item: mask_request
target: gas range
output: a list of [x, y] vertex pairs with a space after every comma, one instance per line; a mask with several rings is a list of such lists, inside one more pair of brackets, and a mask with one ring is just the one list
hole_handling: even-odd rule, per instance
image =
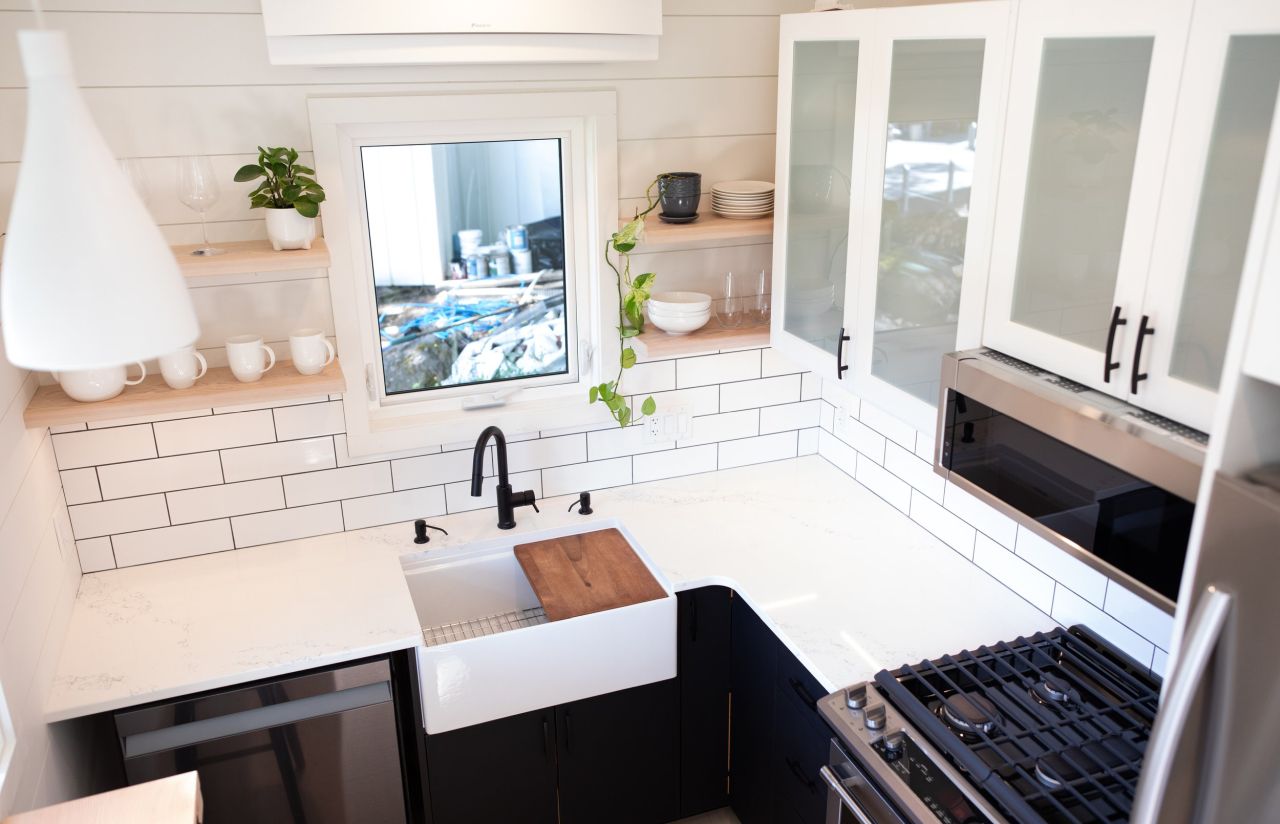
[[1087, 629], [1077, 625], [879, 673], [873, 681], [854, 685], [819, 702], [821, 713], [839, 734], [823, 777], [830, 787], [829, 822], [944, 824], [1075, 824], [1128, 821], [1144, 752], [1158, 706], [1160, 680]]

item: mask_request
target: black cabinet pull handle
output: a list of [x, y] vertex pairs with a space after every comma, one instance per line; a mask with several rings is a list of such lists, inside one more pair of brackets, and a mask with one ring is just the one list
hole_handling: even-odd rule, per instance
[[542, 719], [544, 755], [551, 756], [550, 731], [550, 725], [545, 715]]
[[843, 374], [849, 367], [843, 363], [843, 344], [851, 339], [846, 333], [845, 327], [842, 326], [839, 334], [836, 354], [837, 368], [837, 379], [842, 380]]
[[793, 690], [804, 703], [808, 707], [812, 710], [817, 711], [817, 699], [811, 696], [805, 687], [798, 679], [791, 677], [789, 680], [790, 685]]
[[804, 774], [803, 769], [797, 761], [788, 756], [784, 756], [785, 761], [793, 775], [814, 794], [817, 790], [817, 786], [815, 782]]
[[1149, 326], [1149, 316], [1143, 315], [1140, 321], [1131, 373], [1131, 381], [1130, 390], [1131, 394], [1137, 394], [1139, 382], [1147, 379], [1150, 375], [1140, 371], [1143, 346], [1145, 337], [1149, 335], [1153, 335], [1155, 331], [1154, 327]]
[[1120, 318], [1121, 306], [1115, 305], [1113, 310], [1106, 341], [1104, 368], [1104, 382], [1109, 384], [1111, 372], [1119, 368], [1121, 364], [1117, 361], [1111, 361], [1113, 352], [1117, 328], [1127, 324], [1127, 319]]

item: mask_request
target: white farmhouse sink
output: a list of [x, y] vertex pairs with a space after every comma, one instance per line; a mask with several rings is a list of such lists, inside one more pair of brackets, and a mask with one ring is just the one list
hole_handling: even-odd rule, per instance
[[[668, 582], [620, 523], [595, 522], [587, 528], [553, 530], [484, 542], [457, 549], [410, 554], [402, 559], [406, 579], [424, 634], [424, 646], [417, 651], [426, 732], [435, 734], [540, 708], [671, 678], [676, 675], [676, 599]], [[665, 598], [548, 623], [514, 553], [514, 545], [607, 528], [616, 526], [665, 591]]]

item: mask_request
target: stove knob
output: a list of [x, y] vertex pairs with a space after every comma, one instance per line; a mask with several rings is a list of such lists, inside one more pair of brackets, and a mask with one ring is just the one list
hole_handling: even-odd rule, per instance
[[899, 731], [895, 731], [886, 735], [883, 740], [886, 759], [892, 761], [901, 757], [904, 752], [905, 736], [903, 732]]
[[860, 709], [866, 706], [867, 702], [867, 688], [866, 684], [860, 684], [846, 688], [846, 704], [851, 709]]
[[865, 711], [865, 725], [868, 729], [877, 730], [883, 729], [886, 724], [886, 711], [883, 704], [875, 704], [877, 705], [868, 706]]

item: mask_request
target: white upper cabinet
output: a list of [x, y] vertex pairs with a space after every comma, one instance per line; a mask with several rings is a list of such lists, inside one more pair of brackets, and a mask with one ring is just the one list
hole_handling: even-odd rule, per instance
[[1280, 5], [1259, 0], [1200, 0], [1194, 11], [1189, 0], [1114, 3], [1024, 0], [1019, 5], [984, 338], [987, 345], [1196, 428], [1209, 428], [1280, 79]]
[[853, 293], [848, 287], [849, 249], [857, 247], [861, 222], [857, 213], [859, 185], [854, 180], [866, 151], [865, 100], [869, 84], [864, 33], [869, 34], [875, 12], [837, 12], [783, 16], [781, 26], [775, 207], [774, 286], [771, 338], [773, 345], [800, 364], [824, 377], [836, 377], [836, 358], [847, 359], [841, 335], [846, 322], [846, 306]]
[[920, 7], [889, 8], [783, 16], [781, 45], [772, 345], [825, 378], [832, 378], [923, 430], [934, 427], [941, 354], [979, 343], [994, 206], [996, 165], [1001, 141], [1009, 4], [1001, 0]]
[[864, 229], [861, 246], [855, 250], [857, 295], [854, 305], [852, 378], [855, 392], [924, 431], [935, 426], [941, 355], [979, 344], [994, 212], [996, 168], [1000, 148], [1008, 4], [995, 2], [882, 10], [878, 15], [871, 48], [873, 81], [869, 110], [870, 133], [862, 186]]

